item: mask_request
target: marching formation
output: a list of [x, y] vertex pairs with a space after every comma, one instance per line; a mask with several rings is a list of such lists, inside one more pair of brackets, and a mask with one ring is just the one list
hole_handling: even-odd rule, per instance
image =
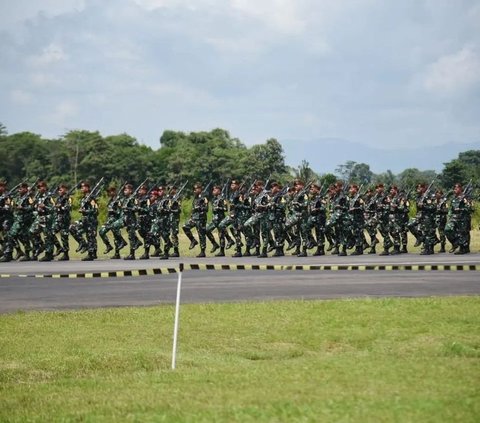
[[[199, 257], [206, 257], [207, 239], [212, 245], [210, 253], [224, 257], [227, 250], [234, 247], [233, 257], [251, 256], [266, 257], [272, 252], [272, 256], [283, 256], [287, 250], [300, 257], [322, 255], [329, 251], [340, 256], [368, 254], [386, 255], [407, 253], [408, 231], [415, 237], [415, 246], [422, 246], [421, 254], [434, 254], [434, 247], [439, 243], [439, 253], [446, 253], [446, 240], [452, 245], [448, 252], [459, 254], [469, 253], [471, 223], [473, 210], [472, 189], [471, 182], [464, 189], [460, 183], [453, 187], [451, 199], [440, 190], [433, 190], [433, 184], [418, 184], [412, 200], [410, 193], [393, 186], [387, 188], [382, 183], [363, 192], [363, 186], [338, 182], [325, 188], [314, 182], [307, 183], [297, 178], [291, 185], [285, 186], [278, 182], [256, 180], [249, 185], [236, 180], [228, 181], [223, 185], [203, 186], [199, 183], [194, 184], [191, 216], [181, 228], [190, 241], [189, 249], [200, 248]], [[112, 259], [121, 259], [120, 251], [128, 246], [128, 254], [122, 258], [134, 261], [137, 252], [143, 245], [143, 253], [139, 259], [179, 257], [179, 232], [181, 208], [181, 196], [189, 181], [180, 186], [147, 186], [147, 180], [135, 188], [127, 182], [119, 190], [111, 187], [107, 189], [108, 201], [106, 222], [98, 228], [98, 208], [97, 197], [102, 193], [103, 178], [92, 188], [86, 181], [72, 188], [62, 184], [53, 192], [49, 191], [47, 183], [37, 180], [33, 185], [23, 182], [8, 191], [6, 182], [0, 182], [0, 249], [2, 262], [38, 260], [42, 261], [69, 260], [69, 235], [78, 242], [77, 252], [87, 253], [82, 260], [93, 260], [97, 258], [97, 232], [105, 246], [104, 255], [113, 252]], [[79, 210], [81, 217], [78, 221], [71, 222], [72, 195], [79, 188], [82, 194]], [[410, 219], [410, 210], [414, 204], [416, 215]], [[208, 209], [211, 208], [211, 221], [207, 222]]]

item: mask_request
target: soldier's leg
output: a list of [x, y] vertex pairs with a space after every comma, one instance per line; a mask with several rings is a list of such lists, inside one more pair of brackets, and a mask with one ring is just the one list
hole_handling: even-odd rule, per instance
[[212, 245], [212, 249], [211, 249], [210, 253], [214, 253], [216, 250], [220, 248], [220, 247], [219, 243], [215, 240], [215, 238], [213, 234], [213, 230], [217, 228], [219, 224], [218, 220], [214, 217], [210, 223], [206, 226], [206, 235]]
[[192, 233], [192, 228], [196, 227], [195, 226], [195, 221], [190, 218], [188, 221], [186, 221], [182, 228], [184, 232], [189, 239], [190, 240], [190, 244], [189, 249], [193, 249], [198, 243], [198, 242], [194, 237]]
[[199, 219], [195, 221], [195, 225], [199, 239], [200, 249], [200, 254], [197, 255], [197, 257], [205, 257], [206, 243], [206, 220], [204, 219]]

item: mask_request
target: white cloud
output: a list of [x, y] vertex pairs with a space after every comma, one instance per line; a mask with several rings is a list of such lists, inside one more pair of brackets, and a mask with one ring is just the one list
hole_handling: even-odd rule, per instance
[[53, 64], [67, 60], [68, 56], [64, 52], [63, 47], [55, 43], [51, 43], [44, 48], [40, 54], [35, 55], [28, 57], [27, 62], [33, 67], [47, 67]]
[[424, 80], [424, 85], [427, 90], [439, 94], [453, 94], [462, 93], [480, 83], [480, 57], [477, 51], [470, 47], [464, 47], [459, 51], [452, 54], [442, 56], [428, 67]]
[[64, 127], [70, 120], [78, 115], [79, 109], [76, 102], [71, 100], [64, 100], [57, 104], [52, 113], [45, 115], [45, 120], [49, 123], [54, 124], [60, 127]]
[[29, 105], [33, 103], [34, 99], [31, 93], [28, 92], [20, 89], [16, 89], [12, 91], [11, 90], [10, 97], [11, 99], [14, 104], [19, 105]]

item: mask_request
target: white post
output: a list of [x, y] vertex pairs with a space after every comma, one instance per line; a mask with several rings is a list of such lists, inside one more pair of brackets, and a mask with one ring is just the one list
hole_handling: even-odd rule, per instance
[[178, 335], [179, 317], [180, 307], [181, 285], [182, 281], [183, 263], [180, 263], [179, 266], [178, 276], [177, 289], [176, 302], [175, 313], [174, 330], [173, 337], [172, 360], [172, 370], [174, 370], [176, 366], [176, 357], [177, 343]]

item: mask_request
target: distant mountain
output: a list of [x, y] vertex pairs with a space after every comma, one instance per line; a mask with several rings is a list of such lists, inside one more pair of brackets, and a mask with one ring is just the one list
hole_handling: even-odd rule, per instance
[[382, 173], [390, 169], [395, 175], [408, 168], [416, 168], [420, 170], [433, 170], [440, 172], [443, 168], [445, 163], [457, 158], [459, 153], [470, 150], [480, 150], [480, 142], [463, 144], [448, 144], [425, 148], [425, 147], [397, 149], [386, 149], [374, 148], [341, 139], [326, 138], [316, 140], [306, 141], [280, 140], [284, 149], [287, 165], [298, 168], [302, 160], [308, 161], [312, 170], [318, 173], [333, 173], [339, 165], [351, 160], [360, 163], [368, 164], [373, 173]]

